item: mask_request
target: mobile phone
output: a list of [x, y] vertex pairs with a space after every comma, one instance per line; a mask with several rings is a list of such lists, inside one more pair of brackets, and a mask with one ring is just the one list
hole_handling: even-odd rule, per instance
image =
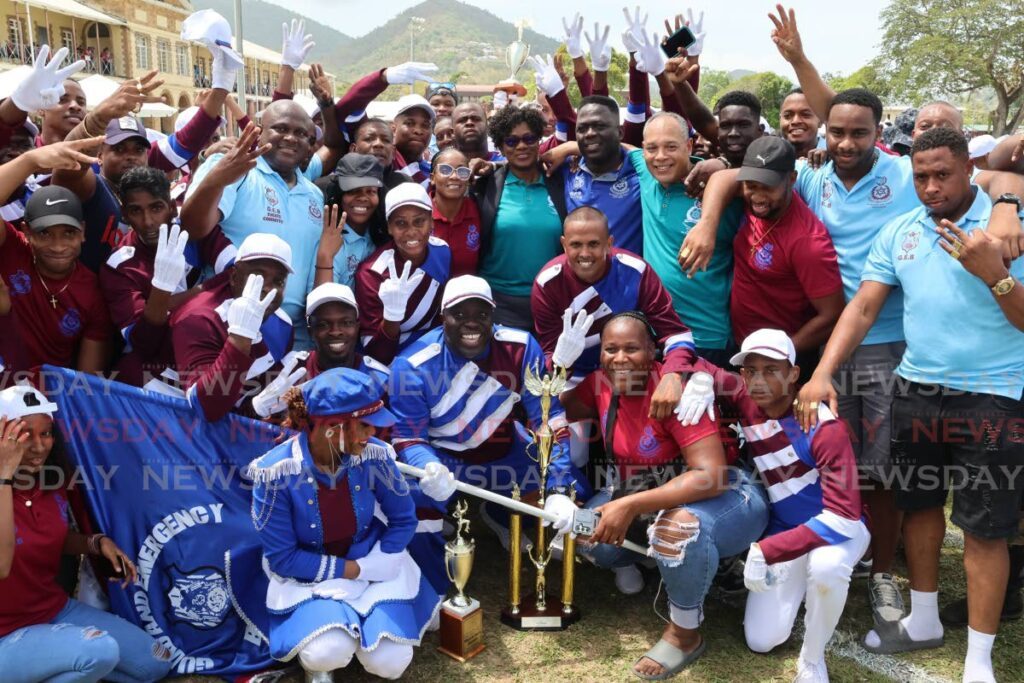
[[574, 534], [580, 536], [591, 536], [595, 532], [599, 522], [600, 514], [593, 509], [581, 508], [575, 511], [571, 531]]
[[662, 48], [668, 57], [671, 58], [678, 56], [678, 48], [688, 49], [696, 40], [695, 36], [688, 26], [684, 25], [662, 42]]

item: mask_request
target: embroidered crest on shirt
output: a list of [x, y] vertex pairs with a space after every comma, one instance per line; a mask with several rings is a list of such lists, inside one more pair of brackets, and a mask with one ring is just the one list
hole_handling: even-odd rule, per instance
[[694, 224], [698, 222], [702, 214], [702, 206], [699, 200], [687, 211], [685, 221]]
[[584, 195], [583, 191], [585, 184], [585, 178], [581, 175], [576, 175], [572, 181], [570, 192], [570, 198], [575, 201], [581, 201]]
[[888, 202], [892, 195], [891, 189], [887, 184], [887, 178], [883, 176], [878, 178], [875, 185], [872, 189], [871, 194], [871, 199], [873, 203], [879, 204]]
[[59, 324], [60, 332], [67, 337], [74, 337], [80, 332], [82, 325], [80, 314], [77, 310], [72, 308], [68, 310], [62, 318]]
[[648, 424], [644, 429], [637, 446], [639, 454], [646, 457], [650, 457], [656, 454], [658, 447], [658, 442], [653, 432], [653, 428]]
[[624, 179], [620, 179], [611, 185], [609, 193], [612, 198], [621, 199], [626, 197], [629, 195], [630, 189], [628, 180]]
[[472, 224], [467, 228], [466, 239], [466, 246], [473, 251], [478, 251], [480, 244], [480, 235], [478, 225]]
[[831, 179], [826, 179], [823, 184], [821, 197], [822, 205], [826, 207], [831, 207], [831, 198], [834, 192], [834, 188]]
[[278, 206], [279, 200], [275, 190], [268, 186], [265, 190], [265, 198], [269, 206], [274, 207]]
[[318, 220], [322, 219], [322, 211], [318, 203], [312, 199], [310, 199], [309, 204], [309, 214], [314, 220]]
[[770, 243], [759, 245], [754, 256], [754, 263], [757, 268], [761, 270], [767, 270], [771, 267], [773, 260], [773, 255], [774, 245]]
[[901, 245], [902, 252], [897, 256], [897, 260], [904, 261], [914, 260], [915, 256], [914, 252], [919, 245], [921, 234], [920, 230], [912, 230], [906, 234]]
[[32, 288], [30, 275], [21, 270], [19, 270], [10, 276], [10, 287], [13, 294], [20, 295], [28, 294]]

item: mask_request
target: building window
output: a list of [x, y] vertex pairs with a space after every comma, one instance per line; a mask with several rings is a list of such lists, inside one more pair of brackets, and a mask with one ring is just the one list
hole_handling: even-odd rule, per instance
[[137, 34], [135, 36], [135, 48], [136, 68], [141, 69], [150, 69], [150, 45], [148, 36]]
[[158, 39], [156, 42], [157, 54], [157, 62], [159, 71], [163, 73], [171, 73], [171, 61], [170, 42], [163, 39]]
[[61, 34], [61, 45], [69, 50], [69, 60], [74, 61], [75, 55], [74, 37], [71, 29], [61, 28], [60, 32]]
[[22, 43], [22, 27], [19, 19], [11, 17], [12, 18], [8, 18], [8, 42], [15, 46], [20, 46]]
[[180, 43], [176, 45], [176, 71], [179, 76], [189, 76], [189, 49], [187, 45]]

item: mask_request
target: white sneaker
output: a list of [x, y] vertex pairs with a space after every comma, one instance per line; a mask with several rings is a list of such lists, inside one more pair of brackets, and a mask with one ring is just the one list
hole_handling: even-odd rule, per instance
[[624, 567], [614, 569], [616, 587], [622, 594], [629, 595], [639, 594], [644, 588], [645, 584], [642, 573], [635, 563]]
[[798, 661], [798, 668], [796, 676], [793, 680], [793, 683], [829, 683], [829, 679], [826, 665], [824, 660], [813, 663], [807, 662], [801, 658]]

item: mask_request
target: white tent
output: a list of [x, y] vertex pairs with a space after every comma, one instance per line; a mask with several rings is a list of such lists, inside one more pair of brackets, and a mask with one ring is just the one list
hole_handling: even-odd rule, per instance
[[[120, 86], [119, 82], [98, 74], [94, 74], [80, 81], [80, 85], [84, 91], [89, 108], [95, 107], [98, 103], [114, 94]], [[178, 111], [176, 108], [163, 103], [148, 103], [143, 106], [137, 116], [142, 118], [174, 116]]]

